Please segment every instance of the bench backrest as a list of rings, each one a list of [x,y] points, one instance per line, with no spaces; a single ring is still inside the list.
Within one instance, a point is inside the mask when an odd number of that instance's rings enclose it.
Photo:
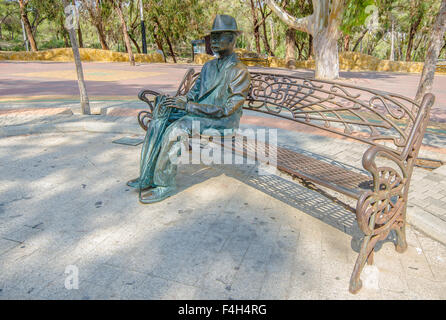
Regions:
[[[251,72],[251,86],[244,109],[257,111],[305,124],[341,135],[373,145],[379,145],[403,158],[414,152],[413,147],[419,145],[424,134],[429,118],[429,112],[434,100],[433,95],[427,95],[421,104],[404,96],[383,91],[360,87],[349,84],[330,81],[317,80],[282,74],[273,74],[257,72]],[[177,94],[186,94],[193,85],[199,74],[190,69],[181,84]]]

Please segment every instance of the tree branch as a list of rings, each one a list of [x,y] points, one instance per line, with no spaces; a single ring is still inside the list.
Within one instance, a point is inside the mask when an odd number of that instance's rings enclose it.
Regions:
[[[258,27],[263,24],[264,21],[271,15],[272,11],[271,11],[263,18],[262,19],[262,20],[255,25],[254,28]]]
[[[342,22],[343,10],[344,12],[345,6],[345,1],[343,0],[333,0],[332,3],[328,22],[331,32],[335,32],[340,33],[339,28]]]
[[[8,13],[3,17],[2,18],[0,22],[0,24],[3,24],[10,15],[12,15],[11,11],[10,13]]]
[[[311,34],[312,34],[312,30],[311,23],[313,19],[313,15],[301,18],[295,18],[289,14],[283,9],[273,0],[266,0],[266,3],[273,12],[285,23],[289,26],[297,30]]]

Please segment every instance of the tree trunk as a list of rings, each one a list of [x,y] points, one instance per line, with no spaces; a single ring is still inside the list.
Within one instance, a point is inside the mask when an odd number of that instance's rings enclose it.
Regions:
[[[308,59],[309,59],[313,58],[314,54],[313,56],[313,38],[311,34],[309,34],[308,41]]]
[[[83,42],[82,34],[80,26],[80,25],[79,23],[78,29],[79,45],[80,48],[83,48],[84,47]]]
[[[170,38],[166,35],[168,34],[165,34],[165,38],[167,43],[168,43],[169,50],[172,56],[174,63],[177,63],[176,57],[174,52],[172,42],[171,44]]]
[[[127,50],[129,57],[130,65],[135,66],[135,61],[130,41],[130,39],[127,28],[123,13],[122,11],[121,4],[120,0],[116,0],[118,1],[114,1],[116,11],[118,15],[121,22],[124,39]]]
[[[24,24],[25,29],[28,39],[29,42],[31,46],[31,50],[34,52],[38,51],[38,50],[34,36],[32,32],[31,24],[30,23],[26,12],[28,1],[26,0],[19,0],[19,4],[20,8],[21,18]]]
[[[272,51],[274,52],[276,48],[275,36],[273,23],[271,21],[270,25],[271,41]]]
[[[98,30],[98,34],[102,49],[105,50],[109,50],[109,47],[106,41],[106,38],[104,30],[102,16],[101,5],[100,0],[96,0],[96,8],[95,15],[93,18],[95,22],[96,29]]]
[[[297,60],[303,60],[303,55],[304,43],[302,42],[299,44],[296,38],[294,39],[295,41],[295,46],[298,52],[298,56]]]
[[[440,50],[440,54],[441,56],[441,52],[446,49],[446,39],[443,40],[444,44],[443,46]]]
[[[161,50],[163,54],[164,62],[168,62],[166,60],[166,56],[165,51],[163,47],[162,42],[157,33],[157,30],[153,30],[153,33],[152,33],[156,44],[159,50]]]
[[[262,18],[262,22],[263,36],[264,45],[265,49],[270,56],[274,56],[274,54],[269,44],[267,35],[266,26],[266,18],[265,11],[261,9],[260,10]]]
[[[94,24],[98,32],[99,42],[100,40],[101,48],[104,50],[109,50],[108,43],[107,45],[105,34],[103,28],[102,23],[96,23]]]
[[[106,41],[106,37],[104,32],[103,25],[101,9],[101,5],[99,0],[95,0],[95,2],[92,1],[94,0],[83,0],[82,2],[86,7],[93,24],[95,27],[97,31],[99,42],[100,40],[101,48],[104,50],[110,50]]]
[[[29,50],[29,43],[26,36],[26,32],[25,30],[23,21],[21,20],[22,31],[24,43],[25,43],[27,53]]]
[[[286,67],[294,70],[296,63],[295,57],[296,53],[296,46],[295,44],[296,32],[293,28],[288,28],[286,31],[286,59],[285,57],[286,63]]]
[[[74,28],[70,28],[72,29],[68,29],[69,34],[75,63],[78,80],[78,84],[80,93],[80,100],[81,104],[82,114],[90,114],[90,109],[88,96],[85,84],[81,60],[79,50],[77,43],[76,36]],[[65,8],[68,4],[68,0],[63,0],[64,6]]]
[[[360,43],[362,43],[362,41],[365,35],[368,31],[368,29],[365,29],[361,34],[357,41],[356,42],[352,50],[354,52]]]
[[[413,44],[414,37],[417,31],[419,25],[422,19],[422,15],[420,14],[419,14],[416,19],[411,25],[409,35],[408,44],[406,54],[406,61],[410,61],[411,60],[411,56]]]
[[[417,61],[419,54],[419,53],[418,49],[425,36],[424,34],[422,35],[421,35],[418,41],[415,45],[413,49],[414,54],[413,55],[413,59],[411,60],[416,61]],[[415,43],[415,40],[414,41]]]
[[[395,40],[394,40],[396,47],[395,60],[398,61],[400,60],[400,51],[398,46],[399,34],[400,33],[396,33],[395,36]]]
[[[398,47],[398,59],[399,61],[403,61],[404,58],[403,53],[403,48],[402,50],[404,43],[404,35],[405,34],[401,33],[401,38],[400,45]]]
[[[257,53],[259,54],[261,53],[260,40],[260,35],[258,22],[254,0],[250,0],[251,6],[251,10],[253,22],[253,32],[255,40],[256,48]]]
[[[171,53],[174,63],[177,63],[176,57],[174,52],[172,44],[170,40],[170,39],[167,34],[162,27],[157,17],[154,18],[155,22],[163,35],[168,45],[170,53]]]
[[[65,33],[63,34],[64,40],[64,47],[67,48],[70,46],[69,43],[67,35]]]
[[[268,53],[270,56],[274,56],[274,55],[273,51],[272,51],[268,41],[267,33],[265,23],[263,23],[263,40],[265,49]]]
[[[40,14],[36,9],[34,18],[31,24],[31,29],[34,36],[36,37],[37,33],[38,26],[47,18],[45,17],[41,18]]]
[[[345,35],[344,40],[344,51],[347,51],[345,52],[349,51],[350,45],[350,35],[346,34],[348,35]]]
[[[394,61],[394,22],[392,18],[391,29],[391,42],[390,55],[389,59],[390,61]]]
[[[431,92],[432,88],[437,61],[440,51],[443,45],[443,37],[446,30],[446,0],[442,0],[441,7],[432,30],[428,49],[426,58],[420,80],[418,89],[415,100],[420,103],[425,94]]]
[[[339,77],[339,62],[337,41],[341,33],[340,28],[345,4],[344,0],[313,0],[313,14],[309,16],[301,18],[296,18],[290,15],[273,0],[265,0],[270,9],[285,23],[290,27],[300,31],[313,35],[313,41],[315,60],[316,65],[315,76],[318,79],[335,79]]]
[[[69,36],[67,31],[66,31],[64,23],[65,23],[64,18],[65,17],[61,16],[60,17],[59,23],[62,34],[64,41],[64,47],[66,48],[70,47],[69,41],[68,38]]]
[[[314,45],[315,60],[316,64],[315,73],[315,77],[318,79],[333,79],[339,77],[339,62],[337,40],[332,34],[328,33],[328,29],[322,33],[315,36],[313,41]]]
[[[380,42],[384,35],[384,32],[378,32],[374,38],[370,42],[369,55],[372,55],[374,51],[375,50],[378,43]]]
[[[130,40],[132,41],[136,48],[138,53],[141,53],[141,50],[137,42],[131,34],[129,33]]]

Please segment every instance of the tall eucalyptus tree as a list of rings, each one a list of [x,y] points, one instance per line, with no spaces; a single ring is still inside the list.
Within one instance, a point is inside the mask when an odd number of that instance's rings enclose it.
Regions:
[[[342,33],[341,28],[342,24],[353,25],[364,23],[365,18],[364,11],[365,7],[370,4],[370,0],[312,0],[313,10],[312,14],[301,18],[297,18],[289,14],[286,10],[279,6],[277,2],[273,0],[265,0],[267,4],[276,15],[285,23],[292,28],[310,34],[313,41],[313,51],[316,65],[315,72],[315,77],[319,79],[335,79],[339,77],[339,69],[338,40]],[[347,8],[347,15],[343,14]]]
[[[430,40],[422,73],[420,79],[419,85],[415,99],[420,102],[425,93],[431,92],[435,73],[437,61],[441,49],[444,44],[444,37],[446,30],[446,0],[442,0],[441,6],[434,25],[430,36]]]

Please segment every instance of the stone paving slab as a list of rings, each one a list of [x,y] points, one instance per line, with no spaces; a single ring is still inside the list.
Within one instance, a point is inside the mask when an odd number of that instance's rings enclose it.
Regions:
[[[332,135],[321,134],[312,130],[305,130],[305,126],[301,125],[296,129],[287,122],[266,117],[255,117],[253,112],[247,111],[242,120],[241,129],[263,128],[267,130],[273,128],[277,128],[279,145],[321,160],[330,162],[360,173],[368,174],[361,166],[362,157],[367,148],[364,144],[344,139],[339,139]],[[408,221],[420,230],[446,244],[446,178],[445,166],[440,167],[431,172],[422,168],[415,167],[409,192]],[[0,136],[13,136],[23,134],[48,133],[55,132],[110,132],[142,136],[142,131],[134,116],[87,116],[63,114],[52,116],[43,116],[36,114],[21,115],[15,114],[13,125],[0,126]],[[446,163],[446,143],[437,139],[442,136],[427,133],[424,140],[419,156],[439,160]],[[339,194],[333,195],[354,207],[355,203],[350,199]],[[440,141],[434,148],[431,144],[434,140]],[[321,188],[332,195],[332,190]]]
[[[364,271],[364,287],[357,296],[348,293],[348,281],[356,256],[354,241],[356,227],[353,215],[340,205],[333,203],[319,193],[276,175],[259,176],[255,165],[227,166],[181,165],[178,176],[179,192],[165,201],[150,205],[138,204],[136,193],[125,186],[125,181],[137,175],[139,147],[112,144],[113,140],[123,135],[111,133],[60,132],[56,133],[6,137],[0,138],[0,166],[1,170],[0,203],[0,299],[240,299],[446,299],[446,246],[409,227],[408,232],[409,250],[399,255],[389,239],[383,243],[376,254],[376,263]],[[79,289],[67,290],[65,269],[72,264],[79,270]],[[298,197],[288,203],[281,198],[280,190],[293,190]],[[339,225],[330,223],[344,216]]]

